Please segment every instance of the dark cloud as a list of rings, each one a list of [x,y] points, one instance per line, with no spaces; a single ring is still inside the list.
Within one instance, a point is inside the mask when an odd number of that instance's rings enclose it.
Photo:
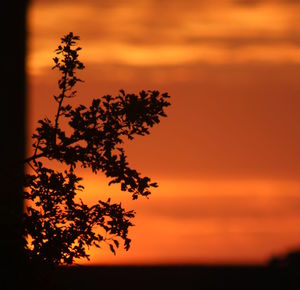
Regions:
[[[262,0],[235,0],[231,2],[233,2],[233,4],[234,4],[246,6],[255,6],[266,2]]]

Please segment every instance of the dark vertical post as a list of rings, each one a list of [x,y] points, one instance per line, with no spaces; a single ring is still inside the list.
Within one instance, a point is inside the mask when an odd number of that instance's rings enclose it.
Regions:
[[[21,289],[22,282],[20,278],[23,262],[23,247],[21,235],[22,228],[21,223],[21,216],[23,208],[22,195],[23,163],[25,148],[25,68],[26,14],[27,0],[16,0],[14,1],[6,1],[1,4],[1,53],[1,60],[0,65],[1,69],[0,130],[0,150],[1,154],[0,165],[0,192],[1,196],[0,207],[0,234],[1,238],[0,245],[1,276],[2,276],[0,289]]]

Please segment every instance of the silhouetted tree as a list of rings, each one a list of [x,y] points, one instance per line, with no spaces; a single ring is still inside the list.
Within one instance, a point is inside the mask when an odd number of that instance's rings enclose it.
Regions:
[[[114,97],[109,95],[93,100],[89,106],[80,105],[74,108],[68,101],[76,95],[74,87],[80,80],[76,75],[76,71],[84,69],[84,64],[78,60],[78,52],[81,48],[76,43],[80,38],[70,33],[61,39],[61,43],[56,50],[56,55],[53,59],[55,64],[53,68],[58,70],[61,75],[58,84],[60,93],[53,98],[57,103],[57,112],[53,120],[47,118],[38,121],[39,125],[33,135],[34,154],[25,161],[31,168],[25,176],[24,195],[27,204],[24,216],[24,237],[26,256],[30,261],[52,265],[65,264],[72,264],[75,258],[89,258],[87,248],[91,246],[100,247],[102,242],[107,242],[113,254],[119,246],[119,242],[123,240],[124,247],[127,251],[131,245],[128,236],[128,228],[132,225],[131,220],[134,216],[134,211],[126,211],[120,203],[112,203],[109,199],[90,206],[77,197],[77,193],[85,189],[80,184],[81,178],[76,175],[75,170],[77,166],[91,169],[94,173],[103,172],[110,180],[109,184],[119,183],[122,191],[128,191],[134,200],[141,196],[149,196],[151,187],[157,187],[157,183],[151,182],[150,178],[141,176],[139,172],[129,167],[126,155],[122,146],[125,139],[132,140],[135,135],[144,135],[149,134],[149,128],[160,122],[160,117],[166,117],[164,110],[169,105],[167,93],[161,94],[157,91],[142,91],[138,94],[127,94],[121,89],[119,96]],[[52,168],[57,168],[57,162],[64,164],[64,170],[60,172]]]

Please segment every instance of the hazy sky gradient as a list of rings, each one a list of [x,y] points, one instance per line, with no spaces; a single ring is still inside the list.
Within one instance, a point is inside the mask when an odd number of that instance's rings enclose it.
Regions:
[[[53,53],[61,36],[71,31],[81,36],[80,44],[83,48],[81,58],[87,67],[80,75],[86,82],[79,85],[78,103],[88,103],[92,98],[107,94],[117,94],[119,89],[134,92],[144,89],[156,89],[169,92],[172,97],[168,117],[146,137],[138,138],[126,146],[130,164],[157,181],[160,187],[154,191],[150,199],[131,202],[127,197],[121,197],[116,187],[112,189],[116,200],[122,198],[127,206],[137,210],[136,226],[130,231],[133,239],[132,248],[128,253],[120,252],[115,258],[108,252],[92,251],[92,263],[244,262],[261,262],[276,253],[300,246],[300,129],[300,89],[299,85],[300,65],[300,25],[298,19],[300,5],[295,1],[163,1],[148,0],[116,1],[109,5],[104,1],[56,1],[34,0],[29,11],[29,46],[28,63],[29,87],[29,129],[31,133],[39,117],[55,115],[55,103],[51,98],[56,91],[57,73],[51,70]],[[84,172],[89,201],[97,200],[108,190],[103,179]]]

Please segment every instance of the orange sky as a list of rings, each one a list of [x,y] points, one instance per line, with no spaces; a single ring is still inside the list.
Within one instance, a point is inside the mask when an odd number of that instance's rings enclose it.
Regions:
[[[52,98],[57,89],[57,73],[51,70],[53,53],[61,36],[71,31],[81,36],[81,58],[87,68],[80,74],[85,83],[79,85],[79,96],[77,102],[86,103],[94,97],[117,93],[120,88],[133,92],[143,89],[156,89],[170,93],[172,105],[167,111],[168,117],[146,137],[138,138],[126,146],[130,164],[159,183],[149,200],[143,199],[133,202],[115,187],[109,190],[103,177],[82,171],[89,201],[108,197],[103,192],[113,192],[113,200],[123,200],[127,208],[137,210],[135,226],[130,232],[133,242],[129,252],[120,251],[115,257],[108,251],[91,250],[91,262],[112,264],[125,263],[214,263],[263,262],[271,256],[300,246],[300,85],[300,26],[299,22],[300,4],[295,1],[254,1],[138,0],[98,1],[32,0],[28,15],[29,35],[27,68],[29,81],[29,133],[34,129],[37,119],[55,114],[55,103]]]

